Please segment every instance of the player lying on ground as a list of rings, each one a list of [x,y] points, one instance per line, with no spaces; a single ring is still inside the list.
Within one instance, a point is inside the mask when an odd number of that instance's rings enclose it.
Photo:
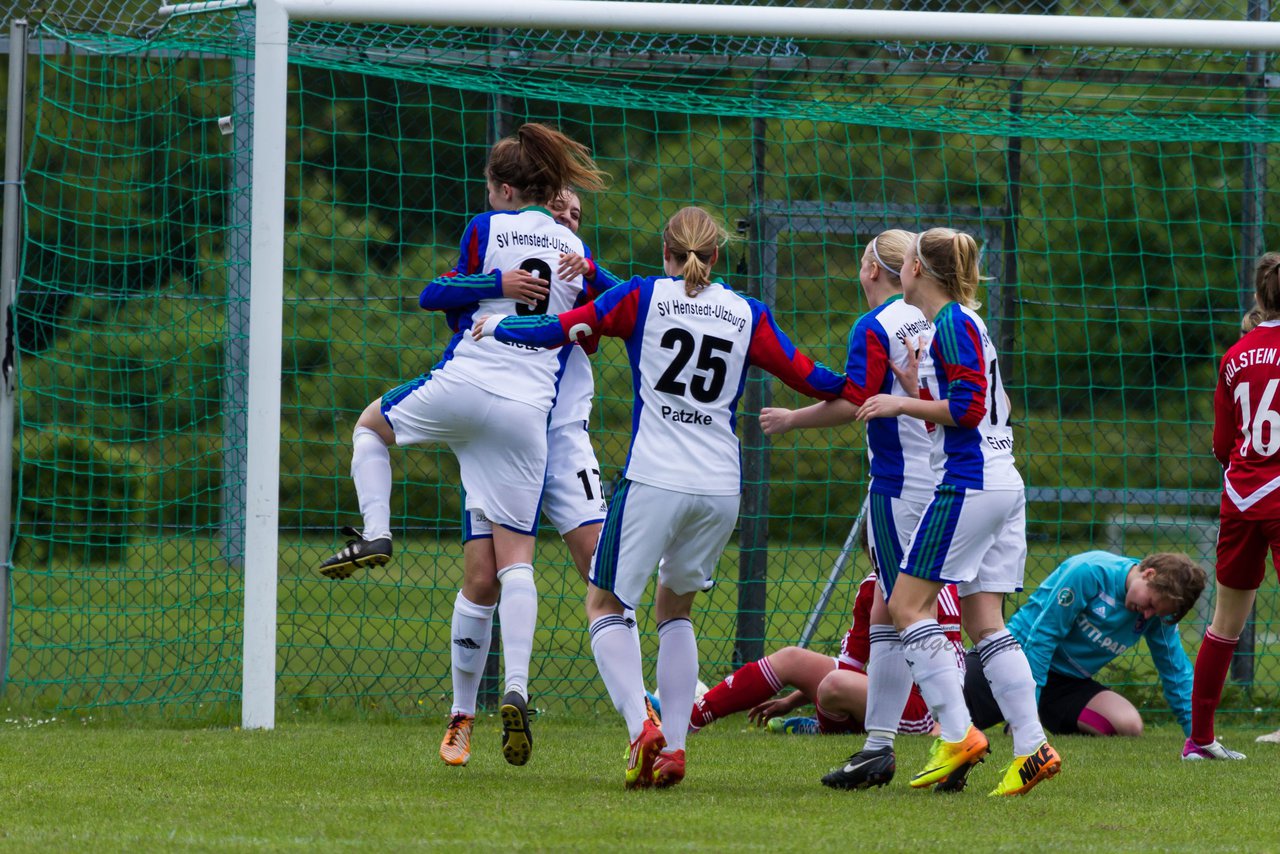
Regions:
[[[868,689],[866,665],[869,649],[869,620],[873,601],[880,596],[874,571],[861,582],[856,595],[851,626],[842,642],[840,652],[834,657],[796,646],[786,647],[762,659],[747,664],[716,685],[695,703],[690,725],[696,730],[728,715],[745,710],[758,726],[812,703],[816,706],[816,731],[822,734],[863,733]],[[935,734],[935,723],[914,685],[904,708],[899,710],[898,733]],[[938,597],[938,619],[959,657],[964,655],[960,635],[959,603],[954,586],[948,585]],[[782,698],[770,699],[787,685],[797,689]]]
[[[1008,631],[1022,645],[1037,686],[1039,715],[1049,733],[1138,736],[1143,732],[1143,719],[1132,703],[1093,678],[1106,665],[1144,638],[1159,675],[1168,705],[1185,731],[1190,732],[1192,667],[1183,648],[1177,624],[1193,607],[1207,583],[1204,570],[1184,554],[1157,553],[1140,561],[1098,550],[1064,560],[1008,621]],[[968,653],[964,695],[976,726],[983,730],[1004,720],[976,652]]]
[[[635,391],[632,442],[621,485],[614,495],[594,558],[586,603],[593,653],[612,701],[625,720],[631,741],[625,780],[628,788],[675,785],[686,776],[685,744],[697,681],[697,645],[690,616],[694,597],[706,584],[737,520],[741,488],[740,447],[732,425],[749,365],[761,366],[801,392],[823,400],[846,393],[847,379],[800,354],[776,325],[766,305],[737,293],[710,276],[728,232],[701,208],[684,208],[663,229],[663,276],[637,277],[579,308],[559,316],[491,317],[476,325],[474,335],[527,346],[554,347],[598,333],[626,340]],[[659,638],[657,685],[663,701],[663,730],[646,718],[639,645],[622,617],[623,609],[640,601],[656,568],[660,579],[654,608]]]

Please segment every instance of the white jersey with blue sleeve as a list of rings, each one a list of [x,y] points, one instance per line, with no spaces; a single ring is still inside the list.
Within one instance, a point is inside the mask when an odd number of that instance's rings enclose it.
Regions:
[[[451,320],[460,331],[469,327],[473,316],[496,314],[533,315],[558,314],[571,308],[583,291],[581,282],[564,280],[557,271],[561,253],[585,254],[582,242],[572,231],[556,222],[547,210],[535,207],[514,211],[494,211],[473,218],[463,235],[460,260],[454,271],[454,286],[460,281],[474,283],[476,298]],[[456,337],[436,370],[455,375],[498,396],[529,404],[549,412],[556,394],[556,385],[568,353],[562,354],[488,338],[478,341],[465,334]],[[501,271],[523,269],[551,283],[548,297],[531,308],[501,294]],[[426,291],[419,301],[425,303]]]
[[[927,359],[920,364],[921,398],[946,400],[956,426],[933,425],[934,461],[941,469],[940,482],[969,489],[996,490],[1021,490],[1025,486],[1014,464],[1012,428],[996,352],[983,321],[973,310],[953,301],[943,307],[934,318],[934,334]]]
[[[735,430],[736,406],[743,391],[748,365],[758,365],[804,393],[820,399],[832,399],[846,392],[846,377],[816,363],[797,350],[775,324],[767,306],[714,281],[691,297],[686,294],[684,280],[667,277],[637,277],[604,293],[599,299],[558,317],[505,318],[493,332],[498,339],[551,348],[583,336],[602,334],[624,338],[632,369],[634,394],[632,442],[623,475],[626,479],[673,491],[705,495],[740,495],[740,450]]]
[[[852,401],[859,404],[875,394],[907,394],[890,366],[890,362],[905,370],[909,364],[910,348],[928,349],[934,329],[918,308],[908,305],[900,295],[891,298],[860,318],[850,332],[846,373],[855,389]],[[936,479],[931,460],[932,445],[924,422],[908,416],[871,419],[867,426],[867,449],[871,465],[870,492],[926,505],[932,497]]]

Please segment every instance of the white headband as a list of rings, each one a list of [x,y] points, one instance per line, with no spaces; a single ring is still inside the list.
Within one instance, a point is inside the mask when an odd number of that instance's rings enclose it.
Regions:
[[[877,247],[878,235],[870,242],[870,247],[874,257],[879,266],[901,279],[901,269],[895,269],[885,263],[879,253]]]

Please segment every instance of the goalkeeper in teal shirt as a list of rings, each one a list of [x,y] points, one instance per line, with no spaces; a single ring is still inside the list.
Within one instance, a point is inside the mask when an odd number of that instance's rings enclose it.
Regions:
[[[1192,609],[1207,583],[1204,570],[1184,554],[1157,553],[1140,561],[1102,551],[1092,551],[1067,559],[1048,577],[1006,624],[1023,648],[1037,686],[1040,719],[1050,733],[1138,736],[1143,730],[1143,720],[1133,704],[1093,678],[1108,663],[1145,638],[1169,705],[1184,731],[1190,732],[1193,670],[1181,642],[1176,623]],[[975,652],[968,653],[964,695],[977,727],[985,729],[1004,720]]]

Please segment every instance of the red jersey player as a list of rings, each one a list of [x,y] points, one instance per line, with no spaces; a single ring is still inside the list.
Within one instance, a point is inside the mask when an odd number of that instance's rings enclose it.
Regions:
[[[816,707],[817,731],[823,734],[862,733],[867,697],[866,665],[870,644],[870,613],[876,593],[876,575],[873,571],[861,582],[855,599],[852,622],[836,658],[796,646],[783,648],[762,659],[747,664],[716,685],[695,703],[690,727],[699,728],[728,715],[749,709],[749,717],[760,725],[813,701]],[[954,585],[947,585],[938,598],[938,619],[955,650],[959,662],[964,654],[960,636],[960,608]],[[917,688],[913,686],[897,728],[900,733],[932,734],[935,724]],[[797,690],[777,700],[769,700],[786,685]]]
[[[1227,351],[1222,360],[1215,397],[1214,454],[1225,469],[1216,566],[1217,595],[1214,615],[1196,658],[1192,698],[1192,732],[1182,751],[1183,760],[1244,759],[1244,755],[1226,748],[1215,739],[1214,719],[1231,659],[1265,572],[1266,551],[1280,549],[1280,445],[1280,283],[1280,253],[1267,253],[1260,258],[1255,269],[1255,293],[1262,320]]]

